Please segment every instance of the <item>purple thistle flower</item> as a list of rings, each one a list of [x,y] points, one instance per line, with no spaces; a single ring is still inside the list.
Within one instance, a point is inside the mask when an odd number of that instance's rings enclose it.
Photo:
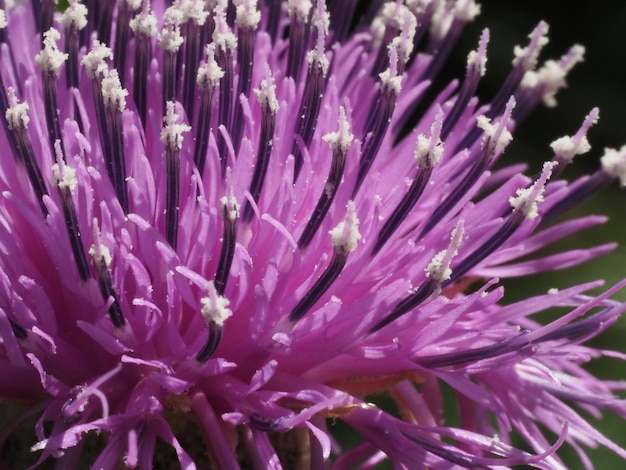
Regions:
[[[583,48],[576,45],[560,59],[537,65],[548,27],[541,21],[526,45],[515,49],[512,70],[491,102],[480,102],[475,91],[485,71],[489,34],[486,29],[468,59],[465,79],[447,85],[430,103],[425,96],[464,27],[480,10],[473,0],[370,2],[367,12],[357,12],[357,1],[325,2],[257,0],[211,1],[70,1],[62,14],[50,0],[12,4],[0,16],[0,104],[5,132],[0,132],[4,157],[0,177],[0,398],[25,407],[0,434],[0,447],[6,448],[33,415],[35,440],[10,464],[35,467],[50,459],[67,468],[151,468],[173,458],[184,468],[370,468],[387,459],[397,468],[438,468],[534,465],[540,468],[565,468],[556,450],[565,442],[574,447],[587,469],[592,467],[583,448],[603,445],[626,459],[626,452],[586,422],[581,410],[596,415],[605,410],[626,419],[626,402],[617,395],[624,385],[595,378],[582,365],[599,355],[624,360],[625,355],[584,345],[615,322],[626,306],[609,298],[626,284],[626,279],[598,296],[587,293],[603,283],[591,282],[509,303],[499,279],[567,268],[611,251],[613,244],[543,256],[538,250],[606,219],[592,216],[566,220],[558,217],[617,180],[626,187],[626,148],[605,151],[600,170],[569,183],[560,174],[575,156],[591,150],[586,135],[600,113],[594,108],[573,134],[553,141],[553,156],[534,177],[500,160],[516,128],[541,101],[552,106],[569,70],[582,58]],[[459,425],[445,425],[442,384],[454,389]],[[332,432],[339,419],[363,437],[354,447],[340,445]],[[563,315],[545,325],[534,315],[557,306]],[[396,411],[384,409],[375,395],[386,392]],[[513,444],[515,435],[524,440],[524,450]]]

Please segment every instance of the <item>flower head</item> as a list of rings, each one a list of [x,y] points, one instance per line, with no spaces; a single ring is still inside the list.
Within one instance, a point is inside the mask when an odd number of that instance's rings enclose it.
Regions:
[[[626,420],[626,402],[615,394],[620,385],[595,378],[581,367],[589,357],[612,354],[583,344],[613,324],[626,307],[610,298],[626,281],[597,296],[585,294],[600,283],[589,283],[509,303],[499,279],[569,267],[611,250],[612,244],[546,256],[536,252],[566,235],[602,222],[600,217],[556,218],[615,180],[626,186],[626,148],[606,151],[599,171],[570,183],[561,178],[563,168],[591,147],[586,133],[599,116],[593,109],[575,134],[554,140],[552,157],[534,177],[506,164],[506,150],[520,122],[542,101],[549,105],[583,50],[575,46],[561,59],[538,67],[540,50],[547,40],[547,24],[539,23],[526,47],[516,47],[510,75],[492,101],[480,104],[475,91],[486,70],[489,30],[485,30],[468,58],[465,80],[449,86],[417,116],[415,110],[465,25],[480,12],[474,0],[383,2],[375,19],[352,30],[355,2],[326,1],[160,1],[70,2],[64,13],[56,12],[52,1],[41,2],[39,19],[20,3],[0,14],[2,54],[12,54],[0,72],[0,108],[5,125],[0,137],[4,158],[0,183],[0,398],[26,407],[0,435],[1,447],[28,416],[36,415],[33,459],[19,455],[17,466],[58,459],[60,467],[149,468],[170,452],[183,468],[346,468],[389,460],[399,469],[536,465],[542,468],[563,468],[556,449],[567,441],[585,458],[583,446],[605,445],[625,458],[626,453],[582,419],[579,410],[609,410]],[[461,422],[454,427],[443,422],[441,383],[455,389]],[[332,434],[338,419],[362,436],[362,444],[341,448]],[[545,325],[534,314],[557,306],[563,315]],[[398,412],[384,410],[376,396],[385,391]],[[527,443],[523,451],[510,444],[515,433]]]

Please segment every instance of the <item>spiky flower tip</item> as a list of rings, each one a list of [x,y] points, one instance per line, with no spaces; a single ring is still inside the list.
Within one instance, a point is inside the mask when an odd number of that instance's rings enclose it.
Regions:
[[[626,402],[615,394],[621,384],[599,380],[583,370],[583,362],[600,355],[624,357],[583,344],[613,324],[626,305],[609,299],[626,281],[597,296],[584,294],[601,283],[593,282],[508,304],[498,279],[569,267],[611,250],[613,245],[533,256],[538,250],[572,233],[603,222],[600,216],[563,221],[559,216],[613,181],[626,182],[626,148],[607,151],[597,172],[570,183],[560,178],[562,168],[590,147],[585,133],[599,116],[594,109],[577,132],[553,142],[554,155],[533,178],[504,163],[494,171],[519,122],[542,100],[551,105],[570,68],[583,56],[577,45],[561,59],[536,68],[548,25],[539,22],[526,47],[516,47],[511,73],[492,102],[480,103],[474,92],[485,71],[489,34],[486,29],[468,58],[466,78],[445,88],[419,117],[412,114],[463,28],[479,11],[473,0],[371,2],[371,22],[350,30],[357,2],[325,1],[88,1],[85,5],[73,0],[61,14],[53,1],[14,2],[0,17],[0,105],[3,118],[0,213],[0,398],[23,408],[0,432],[3,454],[15,468],[57,460],[58,468],[171,468],[173,458],[183,468],[370,468],[387,459],[400,469],[533,465],[543,468],[563,468],[556,449],[567,441],[589,467],[583,446],[604,445],[625,458],[626,452],[592,427],[580,413],[607,410],[626,419]],[[442,417],[442,383],[455,390],[458,425],[446,425]],[[363,437],[360,445],[342,447],[333,436],[336,421],[342,421]],[[556,306],[564,313],[549,324],[539,324],[533,315]],[[24,428],[36,437],[21,453],[9,454]],[[392,411],[377,404],[382,391],[393,400]],[[523,451],[512,444],[512,435],[524,440]]]

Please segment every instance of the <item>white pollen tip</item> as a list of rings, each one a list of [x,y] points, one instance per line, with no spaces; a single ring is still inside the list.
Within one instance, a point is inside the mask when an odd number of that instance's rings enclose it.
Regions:
[[[468,56],[467,65],[468,73],[470,69],[475,68],[479,71],[480,76],[484,76],[486,72],[486,68],[487,58],[486,50],[489,39],[489,29],[484,29],[481,35],[477,51],[471,51]]]
[[[288,0],[287,7],[289,18],[293,21],[297,21],[301,23],[305,23],[308,22],[309,16],[310,11],[312,7],[312,2],[308,0]]]
[[[344,155],[348,152],[349,148],[353,141],[354,136],[350,131],[350,124],[347,118],[345,110],[343,106],[339,106],[339,114],[338,118],[339,128],[336,132],[332,132],[327,134],[322,137],[324,141],[328,142],[333,151],[339,151]]]
[[[110,251],[106,245],[102,244],[100,231],[98,226],[98,222],[97,218],[93,218],[93,238],[94,242],[89,250],[89,254],[93,259],[95,264],[100,264],[104,262],[105,266],[110,266],[112,261],[112,257]]]
[[[136,15],[133,19],[130,20],[129,25],[134,34],[138,36],[142,36],[147,38],[151,38],[156,36],[157,32],[157,20],[156,16],[153,12],[148,10],[144,10]]]
[[[474,20],[480,13],[480,5],[473,0],[457,0],[457,1],[454,7],[454,13],[455,19],[465,22],[470,22]]]
[[[223,196],[220,200],[221,205],[226,211],[227,216],[230,221],[235,221],[239,216],[239,205],[234,195],[230,194],[227,196]]]
[[[200,26],[204,25],[209,14],[209,11],[204,9],[204,2],[197,0],[179,0],[179,7],[183,14],[183,22],[193,21],[196,25]]]
[[[7,28],[8,24],[6,18],[6,14],[4,9],[0,9],[0,29],[4,29]]]
[[[226,6],[217,5],[214,10],[215,28],[212,37],[213,42],[215,44],[218,51],[224,51],[233,52],[237,47],[237,38],[232,31],[227,22],[226,17]]]
[[[57,42],[61,37],[59,31],[52,27],[44,33],[43,46],[42,50],[35,56],[35,63],[39,66],[43,73],[51,75],[58,76],[60,67],[68,59],[68,54],[62,52],[58,49]]]
[[[571,136],[564,136],[553,141],[550,145],[556,156],[570,163],[576,155],[584,154],[589,151],[591,147],[586,136],[582,136],[577,142]]]
[[[87,24],[87,15],[88,11],[86,6],[76,0],[72,0],[61,16],[59,20],[65,31],[72,29],[79,31],[85,28]]]
[[[207,324],[211,324],[212,323],[218,326],[222,327],[227,319],[232,316],[232,312],[228,307],[230,303],[228,299],[218,294],[212,281],[210,281],[207,290],[208,296],[201,298],[202,307],[201,312]]]
[[[512,139],[512,135],[507,126],[511,116],[512,111],[515,106],[515,100],[512,95],[507,104],[504,112],[496,124],[492,124],[489,118],[483,115],[477,116],[477,126],[484,131],[483,143],[489,145],[489,152],[493,155],[501,154]]]
[[[378,75],[381,81],[381,87],[383,90],[390,91],[397,96],[401,90],[402,75],[398,75],[398,47],[396,43],[392,42],[389,45],[388,49],[389,67],[383,72]]]
[[[178,52],[179,48],[183,44],[184,40],[180,32],[180,26],[177,24],[172,24],[166,26],[158,35],[157,40],[160,47],[164,52],[173,53]]]
[[[28,115],[29,107],[28,102],[19,103],[13,87],[8,87],[8,94],[9,106],[7,109],[5,116],[10,130],[27,129],[30,119]]]
[[[458,249],[463,241],[464,233],[464,220],[461,218],[451,233],[451,240],[449,246],[435,255],[425,269],[426,276],[433,279],[439,284],[440,284],[450,279],[452,272],[450,267],[452,260],[458,253]]]
[[[261,18],[261,14],[257,6],[257,0],[232,0],[236,7],[236,16],[235,23],[239,28],[251,30],[256,30]]]
[[[530,220],[534,220],[538,215],[538,203],[544,200],[543,195],[547,182],[551,176],[553,168],[558,164],[555,162],[545,162],[543,166],[542,172],[538,179],[528,188],[521,188],[516,191],[516,196],[509,197],[509,202],[515,211],[521,211],[524,216]]]
[[[72,193],[77,186],[78,182],[76,176],[76,170],[65,164],[61,147],[61,143],[60,140],[56,140],[54,146],[57,161],[58,162],[52,165],[52,184],[56,185],[60,189],[69,189]]]
[[[254,91],[260,104],[264,111],[269,110],[273,114],[275,114],[279,108],[279,104],[276,95],[276,88],[273,77],[268,65],[266,65],[266,78],[262,80],[259,89],[254,89]]]
[[[220,79],[224,76],[224,71],[219,66],[215,58],[215,44],[211,43],[206,48],[207,60],[198,70],[196,80],[199,87],[202,91],[207,91],[213,89],[218,86]]]
[[[619,149],[620,150],[614,149],[606,148],[604,154],[601,158],[601,165],[604,172],[615,178],[619,179],[621,188],[626,187],[626,144]]]
[[[416,142],[416,148],[414,154],[418,168],[422,169],[434,167],[442,158],[444,151],[444,145],[440,138],[440,134],[443,126],[443,112],[441,107],[439,106],[433,123],[431,126],[431,136],[429,138],[422,134],[418,134]]]
[[[124,111],[126,104],[126,96],[128,95],[128,91],[121,86],[117,70],[113,69],[108,71],[101,81],[102,95],[105,106],[114,111]]]
[[[524,69],[529,71],[535,68],[537,63],[538,57],[542,49],[548,42],[547,34],[549,29],[548,24],[543,21],[541,21],[529,36],[530,42],[526,48],[522,48],[521,46],[515,46],[514,51],[515,57],[513,61],[514,67],[519,65]]]
[[[161,130],[160,139],[163,144],[171,151],[177,151],[182,148],[183,138],[183,133],[188,132],[192,129],[189,125],[182,123],[177,123],[180,116],[176,113],[175,104],[173,101],[168,101],[166,105],[166,115],[163,119],[165,124]]]
[[[112,60],[113,55],[112,50],[104,44],[102,44],[96,39],[94,38],[90,52],[85,55],[82,60],[82,63],[86,68],[87,73],[90,79],[99,79],[105,75],[108,70],[108,64],[106,63],[106,59]]]
[[[346,255],[356,249],[358,242],[361,238],[361,235],[358,229],[359,224],[359,220],[356,214],[354,201],[350,200],[347,204],[347,210],[345,218],[336,227],[329,231],[332,241],[333,248],[337,253]]]

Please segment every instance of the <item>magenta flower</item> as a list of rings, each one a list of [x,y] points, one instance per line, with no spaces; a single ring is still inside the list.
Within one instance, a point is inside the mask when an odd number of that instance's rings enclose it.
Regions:
[[[573,233],[604,222],[604,217],[557,218],[616,180],[626,186],[626,148],[605,151],[599,171],[571,182],[561,179],[562,168],[590,148],[586,135],[600,113],[593,109],[577,131],[552,143],[553,156],[534,177],[501,160],[515,128],[542,101],[552,106],[569,70],[582,58],[583,48],[576,45],[560,59],[536,66],[548,27],[540,22],[526,46],[516,48],[511,73],[490,103],[479,102],[474,93],[485,70],[489,33],[486,29],[468,59],[465,79],[450,84],[430,103],[424,96],[463,28],[480,10],[473,0],[371,1],[368,12],[356,12],[356,1],[315,2],[266,0],[204,1],[70,1],[64,12],[56,11],[54,0],[11,5],[0,15],[0,102],[5,132],[0,132],[3,160],[0,176],[0,398],[23,408],[0,434],[7,463],[20,467],[56,460],[62,468],[170,467],[173,458],[185,469],[370,468],[387,459],[397,468],[439,468],[529,465],[550,469],[565,468],[556,450],[567,442],[590,469],[584,448],[602,445],[626,458],[626,451],[598,432],[583,416],[608,411],[626,419],[626,402],[616,394],[625,384],[598,380],[582,367],[589,359],[604,355],[623,361],[624,354],[594,349],[584,343],[612,325],[626,307],[610,298],[626,280],[596,296],[585,294],[602,283],[593,282],[509,303],[499,279],[567,268],[612,250],[613,244],[543,256],[537,251]],[[459,424],[447,425],[443,420],[443,383],[454,391]],[[336,421],[349,425],[363,439],[353,447],[337,442]],[[9,454],[11,444],[33,428],[35,437],[21,452]],[[534,314],[558,306],[562,316],[547,324],[538,323]],[[384,392],[394,405],[386,408],[377,397]]]

